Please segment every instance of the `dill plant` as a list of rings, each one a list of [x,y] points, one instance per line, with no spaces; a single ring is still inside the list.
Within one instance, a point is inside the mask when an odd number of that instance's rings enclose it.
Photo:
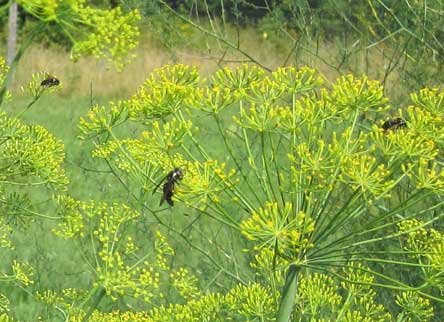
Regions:
[[[36,220],[54,220],[53,233],[66,241],[84,262],[87,285],[32,291],[34,299],[48,307],[40,315],[40,319],[74,321],[275,321],[335,320],[340,321],[408,321],[433,319],[435,308],[440,308],[443,273],[442,233],[437,225],[442,215],[443,174],[441,169],[442,119],[440,105],[444,94],[434,89],[425,89],[412,95],[412,106],[392,112],[378,82],[347,75],[328,85],[311,69],[281,68],[269,74],[254,66],[221,69],[209,79],[201,79],[196,69],[185,65],[174,65],[155,70],[130,99],[93,107],[79,122],[80,139],[94,141],[93,157],[103,161],[127,192],[127,203],[76,200],[67,191],[67,179],[62,167],[64,146],[42,127],[22,124],[18,119],[3,115],[2,155],[8,167],[2,170],[2,199],[16,184],[47,189],[57,206],[56,217],[40,214],[21,204],[5,201],[5,215],[12,215],[18,208]],[[239,241],[230,260],[246,257],[245,261],[234,266],[217,261],[205,239],[199,244],[162,215],[169,213],[182,223],[188,219],[178,219],[185,211],[197,215],[193,223],[225,227],[234,235],[243,236],[245,244]],[[230,283],[221,290],[201,287],[198,271],[189,265],[172,264],[181,243],[172,243],[177,236],[187,244],[187,257],[200,253],[213,267],[216,280],[220,274]],[[164,175],[177,166],[184,170],[184,179],[174,188],[175,207],[159,208],[159,195],[152,192]],[[5,273],[4,281],[16,280],[31,289],[32,270],[25,264],[11,262],[12,274]],[[408,128],[384,132],[380,127],[391,113],[406,119]],[[1,216],[0,246],[13,247],[8,237],[12,227]],[[37,76],[29,86],[32,102],[40,96]],[[377,297],[384,293],[398,310],[384,306]],[[125,130],[132,122],[137,125],[135,135]],[[1,308],[8,307],[8,297],[3,295]],[[166,297],[172,287],[176,293],[174,300]],[[205,120],[207,128],[197,129],[199,120]],[[146,222],[154,219],[158,224],[148,228]],[[7,310],[2,308],[3,319],[9,319]],[[214,130],[210,138],[208,118]],[[103,305],[116,308],[107,313]],[[215,249],[226,252],[223,244]]]
[[[438,263],[436,271],[423,258],[442,257],[438,245],[413,250],[405,245],[405,240],[417,239],[417,232],[440,221],[443,202],[440,197],[444,176],[441,169],[442,119],[439,108],[441,92],[427,89],[412,95],[413,106],[393,111],[378,81],[346,75],[329,85],[311,69],[281,68],[269,74],[257,67],[244,65],[237,68],[223,68],[208,80],[200,78],[196,69],[182,64],[156,69],[131,99],[92,108],[79,124],[82,139],[97,139],[92,156],[104,159],[121,182],[132,182],[132,188],[126,186],[133,200],[147,216],[151,216],[169,229],[176,231],[159,216],[156,203],[150,194],[163,174],[176,167],[184,168],[185,175],[174,195],[178,205],[194,211],[244,236],[250,243],[251,266],[260,282],[261,290],[243,278],[238,280],[247,294],[233,288],[227,295],[218,294],[206,308],[219,307],[219,315],[208,311],[205,319],[193,306],[215,295],[202,294],[182,305],[169,305],[158,314],[156,308],[145,316],[147,321],[249,320],[278,321],[323,319],[377,321],[396,319],[396,312],[390,311],[376,300],[377,291],[388,289],[393,301],[400,305],[398,319],[408,320],[413,317],[430,318],[433,313],[430,300],[438,305],[443,301],[440,294],[442,267]],[[409,124],[407,129],[383,131],[380,126],[392,114],[405,118]],[[211,143],[193,124],[209,116],[218,137]],[[117,128],[127,122],[141,123],[144,129],[138,137],[119,137]],[[238,292],[239,306],[228,303],[232,292]],[[412,271],[418,274],[414,282],[406,276]],[[222,272],[236,279],[236,275],[219,266]],[[215,141],[222,146],[221,150],[214,149]],[[325,302],[324,294],[330,294],[331,300]]]

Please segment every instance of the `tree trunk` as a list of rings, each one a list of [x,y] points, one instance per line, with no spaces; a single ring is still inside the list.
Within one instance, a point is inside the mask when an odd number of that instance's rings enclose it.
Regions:
[[[8,31],[7,57],[7,63],[9,66],[12,62],[15,56],[16,51],[17,31],[17,25],[18,7],[16,2],[11,3],[11,4],[9,8]]]

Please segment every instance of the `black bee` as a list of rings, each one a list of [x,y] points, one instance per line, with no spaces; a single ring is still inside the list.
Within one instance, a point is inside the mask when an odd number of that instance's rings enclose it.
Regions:
[[[155,188],[153,192],[153,194],[154,194],[160,185],[164,182],[163,187],[163,193],[159,205],[162,205],[164,201],[168,201],[166,202],[171,206],[175,205],[172,199],[174,192],[174,187],[178,180],[182,180],[184,175],[182,170],[179,168],[175,168],[175,169],[169,172],[166,176]]]
[[[382,126],[382,129],[386,132],[389,130],[395,130],[403,128],[407,128],[407,124],[406,121],[401,118],[397,117],[399,118],[390,119],[384,122]]]
[[[56,77],[49,75],[48,74],[47,78],[42,81],[40,85],[44,87],[50,87],[57,86],[61,83],[60,82]]]

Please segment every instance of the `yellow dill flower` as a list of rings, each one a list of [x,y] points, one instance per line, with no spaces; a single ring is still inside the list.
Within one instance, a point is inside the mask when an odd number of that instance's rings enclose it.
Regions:
[[[238,99],[241,98],[246,97],[250,90],[252,85],[258,82],[262,79],[264,75],[264,71],[260,68],[256,66],[251,66],[244,64],[234,69],[228,68],[228,67],[218,70],[212,78],[212,84],[217,87],[224,89],[226,88],[233,92]]]
[[[267,202],[265,206],[252,213],[249,218],[245,219],[240,226],[242,234],[248,239],[257,242],[259,249],[265,248],[270,249],[274,249],[278,246],[278,254],[282,256],[287,256],[292,259],[298,256],[300,251],[305,250],[310,247],[307,237],[314,229],[314,223],[304,212],[295,213],[291,203],[286,203],[282,209],[276,202]]]
[[[313,90],[319,87],[323,82],[323,78],[316,75],[316,71],[308,67],[305,67],[298,69],[294,67],[282,67],[284,68],[279,68],[275,71],[272,72],[272,76],[273,80],[285,89],[288,93],[292,94],[301,93]]]

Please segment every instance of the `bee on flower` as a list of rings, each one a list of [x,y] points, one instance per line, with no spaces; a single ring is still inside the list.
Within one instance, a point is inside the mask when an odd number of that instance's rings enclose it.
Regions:
[[[48,74],[46,78],[40,83],[40,86],[45,87],[51,87],[58,86],[60,83],[59,78],[58,80],[55,76]]]
[[[403,128],[407,128],[407,124],[405,120],[401,118],[397,117],[399,118],[389,119],[383,123],[382,128],[384,131],[385,132],[389,131],[390,130],[397,130]]]

